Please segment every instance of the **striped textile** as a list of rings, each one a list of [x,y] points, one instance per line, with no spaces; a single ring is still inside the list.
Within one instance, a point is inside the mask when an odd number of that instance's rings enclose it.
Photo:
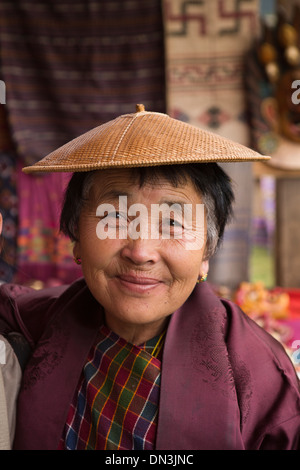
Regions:
[[[61,145],[90,129],[123,113],[134,112],[136,103],[144,103],[149,110],[165,111],[164,31],[160,0],[13,0],[0,0],[0,76],[6,85],[6,103],[13,137],[18,147],[19,158],[27,165],[40,159]]]
[[[164,335],[154,338],[140,347],[131,344],[111,331],[104,325],[100,330],[96,346],[92,348],[83,371],[82,377],[70,408],[62,439],[59,448],[73,450],[153,450],[155,445],[156,430],[160,385],[161,358]]]

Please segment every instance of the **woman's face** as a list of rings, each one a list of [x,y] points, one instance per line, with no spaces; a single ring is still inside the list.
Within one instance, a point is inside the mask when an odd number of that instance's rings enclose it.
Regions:
[[[79,239],[74,248],[74,256],[81,258],[83,274],[90,290],[99,303],[104,307],[107,326],[132,343],[139,344],[162,332],[168,316],[181,306],[192,292],[198,277],[207,272],[208,264],[202,259],[205,246],[205,229],[202,224],[200,234],[193,232],[199,239],[199,247],[191,250],[186,240],[187,233],[179,213],[184,204],[188,204],[194,208],[203,202],[191,182],[176,188],[162,178],[154,184],[146,183],[141,187],[132,181],[130,170],[118,169],[95,173],[88,204],[82,211],[79,222]],[[169,218],[166,210],[159,218],[151,217],[151,210],[155,207],[169,207],[175,203],[179,212],[169,212]],[[120,204],[120,195],[127,204],[127,213],[124,205]],[[151,227],[155,227],[156,235],[151,236]],[[195,214],[193,209],[192,221],[195,228]]]

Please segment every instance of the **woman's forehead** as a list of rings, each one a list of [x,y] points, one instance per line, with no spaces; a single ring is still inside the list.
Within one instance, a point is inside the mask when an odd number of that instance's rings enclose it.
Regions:
[[[112,181],[123,182],[123,181],[129,184],[138,184],[142,186],[145,183],[154,185],[155,184],[159,185],[167,181],[175,186],[186,183],[189,178],[173,166],[168,168],[162,167],[154,167],[123,168],[119,168],[95,171],[95,180],[98,182]]]
[[[199,199],[199,195],[189,178],[179,177],[174,185],[174,180],[170,179],[162,173],[157,172],[157,170],[149,168],[146,174],[142,175],[134,169],[115,169],[95,172],[92,188],[92,197],[98,199],[106,196],[117,197],[121,195],[136,196],[139,194],[148,195],[153,195],[163,193],[170,196],[181,196],[188,199]]]

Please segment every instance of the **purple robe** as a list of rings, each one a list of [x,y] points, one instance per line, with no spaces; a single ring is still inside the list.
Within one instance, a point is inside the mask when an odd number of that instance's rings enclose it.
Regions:
[[[182,307],[172,314],[168,327],[163,354],[160,399],[156,443],[156,450],[254,450],[258,449],[283,450],[300,449],[300,401],[299,382],[292,364],[281,345],[232,303],[218,298],[206,283],[197,286]],[[103,310],[90,293],[83,278],[70,286],[37,291],[13,285],[3,285],[0,291],[0,334],[15,331],[21,332],[35,349],[24,373],[22,389],[19,398],[15,449],[57,449],[63,431],[70,405],[89,351],[95,341],[97,330],[103,322]]]

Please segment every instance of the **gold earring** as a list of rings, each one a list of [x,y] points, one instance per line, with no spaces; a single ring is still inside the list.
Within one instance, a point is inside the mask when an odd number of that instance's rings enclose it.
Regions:
[[[81,259],[78,257],[74,257],[73,259],[77,265],[81,265]]]
[[[197,283],[204,282],[208,279],[207,278],[208,274],[206,273],[207,274],[203,274],[201,278],[198,278]]]

